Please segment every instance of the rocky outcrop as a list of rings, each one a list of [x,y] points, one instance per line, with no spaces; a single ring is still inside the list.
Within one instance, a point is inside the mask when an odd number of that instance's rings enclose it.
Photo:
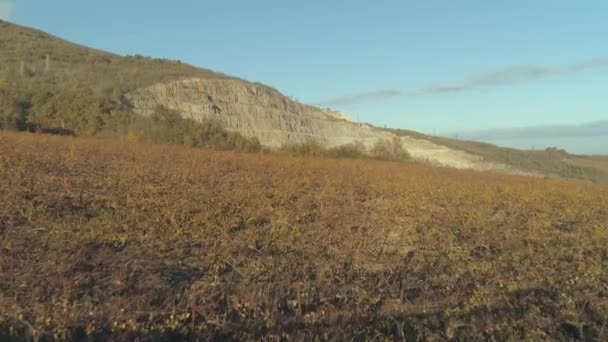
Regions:
[[[391,139],[397,136],[388,132],[376,129],[366,124],[357,123],[343,113],[302,104],[292,100],[269,87],[260,84],[247,82],[235,79],[219,79],[187,78],[164,83],[158,83],[127,94],[125,98],[134,111],[143,115],[150,115],[158,105],[181,112],[183,116],[197,120],[212,119],[220,121],[228,130],[237,131],[248,137],[257,137],[263,145],[270,147],[279,147],[286,144],[301,143],[313,140],[327,147],[339,146],[359,141],[368,148],[380,139]],[[486,162],[481,157],[435,144],[426,140],[409,137],[400,137],[403,146],[414,158],[437,165],[484,170],[496,170],[512,173],[522,173],[506,165]]]
[[[326,146],[336,146],[350,143],[357,140],[362,141],[373,140],[390,134],[377,131],[368,125],[356,123],[349,118],[345,114],[302,104],[292,100],[273,89],[262,85],[238,80],[189,78],[166,83],[159,83],[127,94],[126,98],[136,113],[148,115],[159,105],[179,111],[185,116],[196,120],[213,119],[220,121],[227,129],[237,131],[246,136],[258,138],[262,144],[271,147],[277,147],[287,144],[305,142],[312,139]]]

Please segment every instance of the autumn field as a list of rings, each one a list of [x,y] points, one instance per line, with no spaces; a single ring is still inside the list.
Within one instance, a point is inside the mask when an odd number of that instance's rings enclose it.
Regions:
[[[0,340],[135,340],[158,341],[185,340],[355,340],[440,341],[451,340],[607,340],[608,331],[608,184],[569,181],[437,168],[415,163],[291,157],[254,153],[221,152],[184,147],[0,132]]]

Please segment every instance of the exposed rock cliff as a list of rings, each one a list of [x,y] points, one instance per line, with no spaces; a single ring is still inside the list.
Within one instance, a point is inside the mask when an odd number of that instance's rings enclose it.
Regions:
[[[246,136],[256,136],[264,146],[276,147],[292,143],[301,143],[312,139],[326,146],[334,146],[346,144],[358,140],[363,141],[391,135],[386,133],[381,133],[369,126],[353,122],[345,114],[301,104],[292,100],[273,89],[259,84],[250,83],[238,80],[189,78],[165,83],[160,83],[127,94],[126,98],[137,113],[149,115],[160,104],[168,108],[178,110],[185,116],[199,120],[211,118],[221,121],[227,129],[239,131]]]
[[[135,112],[145,115],[150,115],[158,105],[180,111],[184,116],[199,120],[210,118],[219,120],[227,129],[237,131],[248,137],[257,137],[264,146],[279,147],[285,144],[302,143],[312,139],[328,147],[343,145],[357,141],[368,147],[372,145],[379,139],[392,139],[395,135],[374,128],[368,125],[355,122],[343,113],[301,104],[292,100],[269,87],[260,84],[231,79],[218,79],[187,78],[179,80],[157,84],[128,93],[125,97]],[[484,170],[492,169],[507,172],[520,173],[506,165],[486,162],[478,156],[432,143],[430,141],[408,137],[401,137],[402,144],[414,158],[435,164],[460,168],[470,168]]]

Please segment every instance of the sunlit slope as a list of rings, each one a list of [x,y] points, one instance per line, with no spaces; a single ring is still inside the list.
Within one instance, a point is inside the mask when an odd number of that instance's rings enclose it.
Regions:
[[[7,133],[0,133],[0,339],[12,334],[47,333],[71,339],[87,335],[101,339],[214,337],[256,340],[263,338],[323,336],[340,340],[389,338],[400,335],[436,340],[483,338],[522,340],[547,340],[572,338],[603,339],[606,335],[608,263],[608,187],[604,185],[430,167],[422,164],[303,158],[221,152],[178,147]]]

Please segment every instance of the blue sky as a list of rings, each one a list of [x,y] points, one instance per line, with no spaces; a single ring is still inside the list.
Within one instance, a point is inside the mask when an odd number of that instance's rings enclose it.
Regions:
[[[322,105],[345,111],[355,118],[375,124],[439,133],[514,127],[578,124],[608,119],[608,43],[608,1],[522,0],[498,1],[444,0],[409,1],[309,0],[305,1],[271,0],[165,1],[0,0],[0,15],[19,24],[36,27],[75,42],[122,54],[136,54],[170,58],[270,85],[302,102]]]

